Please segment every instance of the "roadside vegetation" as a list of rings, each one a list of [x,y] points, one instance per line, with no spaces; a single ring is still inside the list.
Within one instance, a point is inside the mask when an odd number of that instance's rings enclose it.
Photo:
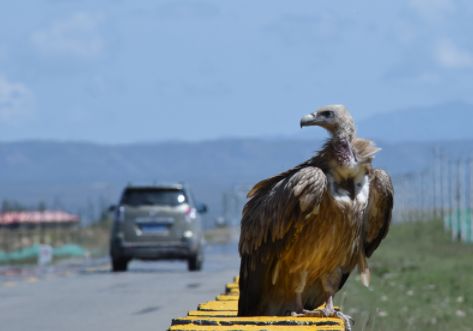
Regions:
[[[110,228],[113,221],[107,216],[101,218],[97,221],[91,224],[80,229],[79,244],[87,249],[92,257],[102,257],[108,255],[109,247]]]
[[[473,322],[473,246],[452,241],[449,234],[445,232],[440,221],[414,222],[393,225],[386,239],[370,260],[371,278],[371,288],[367,289],[361,283],[356,271],[352,275],[342,291],[337,294],[336,303],[355,320],[354,330],[372,331],[427,330],[432,331],[449,330],[462,331],[472,330]]]

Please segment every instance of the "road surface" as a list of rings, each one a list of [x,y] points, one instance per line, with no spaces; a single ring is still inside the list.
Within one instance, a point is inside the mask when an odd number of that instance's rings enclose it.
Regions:
[[[132,261],[129,266],[129,271],[124,273],[111,273],[107,258],[92,260],[87,262],[65,263],[43,270],[36,268],[0,268],[0,329],[12,331],[102,331],[106,330],[115,331],[153,331],[166,330],[172,318],[185,315],[188,310],[196,308],[198,303],[210,300],[223,291],[225,283],[229,282],[238,272],[239,262],[236,245],[207,246],[204,271],[189,273],[184,262],[150,262]]]

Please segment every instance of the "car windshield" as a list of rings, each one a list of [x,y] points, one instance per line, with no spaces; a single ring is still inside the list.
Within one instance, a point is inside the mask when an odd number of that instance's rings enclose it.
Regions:
[[[168,206],[177,206],[186,202],[187,200],[186,196],[182,190],[176,189],[170,189],[142,188],[138,189],[134,188],[135,189],[127,189],[124,193],[122,197],[121,204],[131,206],[151,205]]]

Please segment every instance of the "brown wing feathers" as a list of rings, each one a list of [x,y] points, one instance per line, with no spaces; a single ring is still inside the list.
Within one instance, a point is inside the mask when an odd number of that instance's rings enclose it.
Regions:
[[[326,190],[326,178],[322,171],[314,166],[302,165],[288,171],[260,182],[248,193],[250,198],[243,211],[239,249],[241,255],[240,280],[239,316],[258,315],[263,308],[263,304],[260,300],[273,282],[274,272],[281,249],[284,245],[304,223],[306,214],[319,204]]]
[[[370,257],[387,234],[391,222],[393,203],[393,188],[391,180],[388,174],[384,171],[379,169],[374,169],[370,185],[370,193],[368,205],[365,212],[364,229],[364,247],[366,256]]]

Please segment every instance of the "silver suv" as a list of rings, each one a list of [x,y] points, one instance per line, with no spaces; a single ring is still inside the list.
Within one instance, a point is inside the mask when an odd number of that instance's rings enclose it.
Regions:
[[[124,189],[118,206],[112,206],[115,216],[111,232],[110,251],[113,271],[126,271],[129,261],[133,259],[151,260],[170,259],[180,259],[187,260],[189,271],[201,270],[203,261],[203,235],[200,214],[207,212],[207,207],[203,204],[197,204],[194,200],[192,195],[187,187],[181,184],[173,184],[169,185],[137,186],[129,186]]]

